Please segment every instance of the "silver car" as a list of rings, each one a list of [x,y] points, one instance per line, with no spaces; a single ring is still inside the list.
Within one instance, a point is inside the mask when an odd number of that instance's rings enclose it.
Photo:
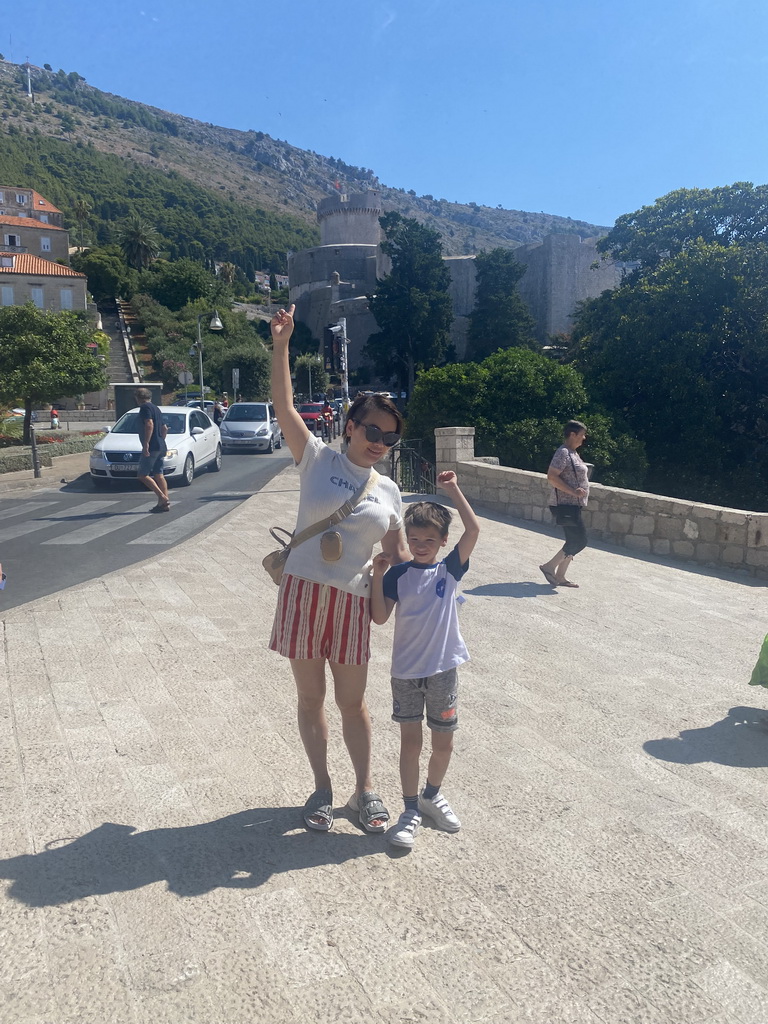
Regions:
[[[221,440],[224,451],[233,451],[239,449],[265,451],[270,453],[282,447],[282,436],[271,402],[239,402],[230,406],[220,424]]]

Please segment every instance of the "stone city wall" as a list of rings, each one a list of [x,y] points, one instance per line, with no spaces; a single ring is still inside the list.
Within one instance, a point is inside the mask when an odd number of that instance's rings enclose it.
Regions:
[[[652,554],[703,565],[742,570],[759,577],[768,577],[768,514],[734,509],[633,491],[591,483],[589,502],[582,515],[590,537],[621,546],[639,554]],[[461,488],[470,500],[489,509],[515,518],[548,524],[554,523],[548,509],[550,487],[544,474],[504,467],[474,456],[474,427],[447,427],[435,429],[437,473],[450,468],[458,472]]]

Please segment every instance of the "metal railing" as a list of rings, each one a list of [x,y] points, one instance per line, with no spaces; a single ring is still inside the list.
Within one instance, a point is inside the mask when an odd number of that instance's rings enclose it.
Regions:
[[[436,466],[421,454],[421,441],[410,439],[408,445],[401,444],[391,450],[391,476],[401,491],[409,493],[432,494],[436,493]]]

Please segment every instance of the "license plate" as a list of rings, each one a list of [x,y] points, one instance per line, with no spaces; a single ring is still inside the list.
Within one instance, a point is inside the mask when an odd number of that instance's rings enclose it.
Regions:
[[[112,464],[111,467],[112,472],[125,473],[137,473],[138,468],[137,464]]]

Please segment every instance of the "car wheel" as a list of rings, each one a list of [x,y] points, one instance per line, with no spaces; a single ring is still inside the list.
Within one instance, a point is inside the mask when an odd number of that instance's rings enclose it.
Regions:
[[[278,437],[277,441],[275,443],[275,448],[277,449],[281,449],[282,447],[282,434],[279,434]]]
[[[194,477],[194,460],[192,455],[189,453],[185,461],[180,482],[182,486],[188,486],[192,484]]]
[[[220,444],[217,447],[215,456],[211,463],[209,463],[209,471],[216,472],[220,471],[222,463],[222,448]]]
[[[106,490],[111,489],[111,480],[103,478],[91,477],[91,481],[94,488],[98,490]]]
[[[267,450],[267,453],[270,454],[274,452],[275,448],[274,437],[270,436],[269,442]]]

